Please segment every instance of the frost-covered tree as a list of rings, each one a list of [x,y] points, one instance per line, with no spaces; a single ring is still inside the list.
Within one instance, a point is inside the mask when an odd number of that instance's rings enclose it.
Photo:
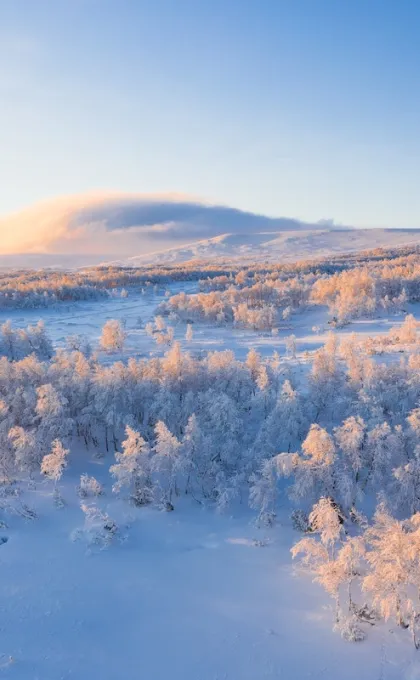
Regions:
[[[45,475],[48,479],[52,481],[54,485],[54,490],[53,492],[55,505],[58,507],[62,507],[64,503],[58,488],[58,483],[62,476],[64,470],[67,466],[68,462],[67,458],[70,450],[64,448],[60,440],[56,439],[52,444],[51,452],[43,457],[41,464],[41,473]]]
[[[81,474],[79,486],[77,490],[78,494],[81,498],[96,497],[103,495],[103,487],[98,480],[94,477],[86,474]]]
[[[282,319],[286,321],[290,319],[292,312],[292,308],[289,306],[287,306],[282,312]]]
[[[341,584],[345,581],[344,571],[337,565],[336,554],[337,544],[342,531],[342,525],[336,508],[330,499],[322,497],[314,506],[309,516],[309,523],[312,531],[319,535],[319,539],[310,537],[306,537],[297,542],[291,550],[293,559],[302,554],[301,563],[315,573],[315,581],[321,583],[335,600],[336,606],[336,622],[339,617],[339,592]]]
[[[314,423],[310,428],[307,436],[302,444],[302,456],[295,455],[291,458],[294,477],[294,483],[290,491],[292,497],[296,500],[304,500],[316,499],[322,496],[334,496],[334,478],[333,474],[336,452],[333,440],[326,430]]]
[[[314,506],[309,516],[310,525],[313,531],[319,534],[321,542],[329,551],[330,558],[334,556],[334,551],[335,545],[342,531],[342,525],[337,507],[329,497],[322,497]]]
[[[296,336],[292,334],[285,339],[285,343],[287,355],[292,358],[296,358],[297,344],[296,340]]]
[[[335,428],[334,433],[335,440],[341,453],[337,461],[335,476],[336,480],[336,487],[340,501],[347,509],[353,508],[362,494],[361,479],[362,472],[365,464],[365,459],[367,443],[367,428],[362,418],[351,416],[345,420],[340,427]]]
[[[393,497],[393,505],[398,509],[402,509],[408,511],[410,515],[420,512],[420,446],[416,446],[415,455],[409,462],[394,469],[393,473],[396,480]]]
[[[126,337],[126,333],[120,321],[114,319],[110,319],[104,324],[100,341],[100,345],[103,350],[111,352],[116,351],[120,351],[123,349]]]
[[[318,350],[315,354],[309,379],[310,389],[310,397],[315,409],[315,419],[319,419],[320,415],[333,421],[340,412],[343,403],[346,397],[345,377],[336,354],[328,350],[329,347]]]
[[[256,381],[261,367],[261,357],[259,353],[252,347],[249,351],[246,358],[246,365],[250,371],[252,377],[254,381]]]
[[[155,444],[153,448],[153,454],[151,462],[152,470],[157,477],[157,483],[160,489],[160,496],[159,500],[167,510],[174,510],[173,497],[177,490],[177,478],[180,471],[180,464],[182,459],[180,457],[180,443],[176,437],[170,432],[164,422],[160,421],[155,425]]]
[[[364,450],[366,446],[366,426],[362,418],[351,416],[345,420],[340,427],[335,428],[334,433],[335,439],[342,452],[346,457],[350,466],[356,474],[363,466],[363,460]]]
[[[364,558],[366,550],[363,537],[359,536],[346,536],[345,541],[339,549],[335,561],[335,568],[338,575],[340,583],[346,585],[346,603],[349,616],[354,611],[355,607],[353,591],[354,584],[357,583],[363,571],[364,565]],[[327,580],[323,584],[320,579],[320,583],[327,589]]]
[[[80,352],[87,357],[90,357],[92,353],[92,348],[90,343],[87,337],[82,335],[71,335],[66,338],[66,343],[69,350],[72,351]]]
[[[147,335],[152,336],[153,336],[154,332],[154,327],[152,323],[151,322],[147,322],[145,326],[145,331]]]
[[[327,335],[327,339],[324,345],[324,351],[329,355],[336,355],[338,350],[339,345],[339,341],[336,333],[329,331]]]
[[[185,338],[187,342],[191,342],[193,338],[193,329],[191,324],[187,324],[186,335],[185,333]]]
[[[82,528],[77,529],[72,532],[71,537],[73,541],[83,541],[89,549],[95,548],[101,550],[107,549],[118,540],[123,540],[124,538],[118,525],[107,513],[102,510],[95,504],[91,504],[81,503],[81,509],[84,515],[84,524]]]
[[[393,469],[398,463],[400,459],[400,443],[388,423],[384,422],[376,426],[368,433],[367,442],[369,457],[367,460],[367,472],[363,487],[364,491],[368,485],[380,487],[389,476],[389,471]]]
[[[41,472],[56,485],[61,478],[63,472],[67,464],[67,458],[69,450],[65,449],[59,440],[55,440],[52,445],[51,452],[43,457],[41,465]]]
[[[199,483],[199,477],[205,475],[206,468],[209,462],[206,456],[206,451],[207,447],[195,413],[193,413],[188,420],[179,450],[180,465],[184,475],[185,481],[185,493],[189,493],[195,485],[194,482]]]
[[[231,506],[235,499],[237,499],[240,495],[240,487],[244,477],[240,474],[234,475],[228,478],[221,471],[217,478],[215,487],[216,507],[216,511],[221,514],[227,511]]]
[[[406,419],[410,429],[410,434],[415,445],[420,437],[420,408],[414,408]]]
[[[398,332],[397,330],[399,340],[401,343],[408,344],[413,344],[417,342],[417,333],[418,323],[415,318],[412,314],[408,314],[405,318],[403,323]]]
[[[365,533],[365,538],[368,545],[368,550],[366,557],[371,569],[363,580],[363,590],[369,594],[375,607],[377,607],[385,619],[394,618],[398,625],[411,628],[415,645],[418,646],[416,624],[420,610],[419,598],[420,576],[420,518],[418,514],[414,515],[409,522],[404,523],[392,518],[382,503],[376,511],[373,525]]]
[[[257,376],[256,381],[257,386],[260,392],[265,392],[269,389],[270,381],[267,369],[265,365],[261,365],[258,372]]]
[[[278,496],[278,471],[276,457],[262,462],[259,472],[251,474],[250,483],[249,502],[250,506],[258,511],[258,514],[256,522],[257,526],[273,526],[276,515],[276,507]]]
[[[2,354],[3,354],[12,361],[19,358],[18,353],[18,343],[17,336],[13,330],[12,325],[10,319],[1,326],[0,332],[0,336],[2,349]]]
[[[276,403],[265,421],[263,421],[256,439],[255,448],[256,454],[259,456],[267,457],[281,451],[289,451],[293,448],[299,445],[307,423],[303,410],[302,400],[300,395],[292,386],[289,380],[285,380],[278,394]]]
[[[41,319],[36,325],[27,327],[25,334],[25,339],[28,345],[28,354],[34,353],[41,360],[50,359],[53,355],[53,347],[50,339],[47,335],[44,322]]]
[[[153,494],[151,477],[150,462],[150,447],[138,432],[128,426],[126,428],[126,438],[122,443],[122,452],[115,455],[117,463],[110,468],[110,473],[116,480],[112,490],[118,494],[124,488],[128,488],[130,495],[130,499],[137,505],[143,505],[151,502]]]
[[[67,417],[66,411],[67,401],[57,389],[50,383],[42,385],[36,389],[37,400],[35,409],[37,426],[37,440],[42,451],[48,448],[53,440],[66,438],[70,432],[72,423],[71,419]]]
[[[31,478],[34,472],[39,469],[42,456],[34,432],[24,429],[23,427],[15,426],[9,430],[8,437],[12,444],[15,455],[15,460],[16,466],[20,471],[27,472]]]
[[[159,315],[155,317],[154,321],[156,330],[161,332],[165,330],[166,328],[166,324],[165,319],[161,316]]]

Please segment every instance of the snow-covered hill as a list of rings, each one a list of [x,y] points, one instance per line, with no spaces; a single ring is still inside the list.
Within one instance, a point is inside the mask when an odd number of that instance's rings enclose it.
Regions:
[[[412,244],[420,244],[420,230],[361,229],[282,231],[245,234],[226,234],[212,238],[191,243],[187,245],[128,258],[124,263],[135,265],[150,263],[176,263],[194,260],[231,259],[243,261],[295,261],[301,259],[327,257],[334,254],[355,252],[361,250]]]
[[[194,241],[180,246],[144,253],[139,245],[140,253],[132,256],[123,255],[112,259],[108,253],[83,254],[79,253],[56,254],[52,253],[8,254],[0,255],[0,268],[72,268],[103,264],[114,264],[128,266],[139,266],[149,264],[167,264],[194,261],[218,260],[222,261],[233,260],[239,262],[264,261],[277,262],[296,261],[303,259],[320,258],[377,248],[420,244],[420,230],[374,229],[343,230],[330,229],[326,230],[279,231],[271,232],[236,234],[229,233],[211,238]]]
[[[196,198],[168,195],[126,194],[102,194],[98,195],[83,195],[60,198],[33,206],[15,214],[0,218],[0,254],[14,255],[20,253],[59,255],[90,256],[94,262],[100,257],[128,257],[132,255],[143,255],[159,250],[177,247],[204,239],[219,237],[225,233],[252,236],[257,233],[325,229],[325,222],[306,223],[297,219],[285,217],[270,217],[222,205],[212,204]]]
[[[13,215],[0,217],[0,267],[76,267],[112,262],[135,265],[221,258],[245,261],[257,260],[282,261],[320,257],[378,247],[420,243],[420,230],[364,229],[337,226],[330,220],[308,223],[294,218],[265,216],[185,196],[114,193],[65,197],[34,206]]]

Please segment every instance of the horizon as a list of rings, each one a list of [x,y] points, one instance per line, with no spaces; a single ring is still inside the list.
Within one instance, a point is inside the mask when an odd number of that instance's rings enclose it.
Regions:
[[[33,261],[48,263],[54,255],[69,263],[72,256],[75,264],[81,261],[102,262],[146,263],[163,259],[187,260],[193,258],[235,257],[240,253],[246,257],[287,259],[291,257],[303,259],[315,252],[320,256],[338,251],[347,252],[385,246],[407,245],[418,241],[419,229],[362,229],[325,220],[309,223],[282,216],[274,217],[244,211],[225,205],[212,204],[187,195],[141,194],[113,192],[75,195],[42,202],[0,220],[0,256],[4,262],[22,262],[22,257],[30,255]]]

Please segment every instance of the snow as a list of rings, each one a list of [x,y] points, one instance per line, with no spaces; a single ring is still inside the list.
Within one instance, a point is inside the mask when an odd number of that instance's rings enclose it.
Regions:
[[[322,678],[326,680],[369,680],[382,677],[389,680],[420,677],[420,667],[406,634],[396,632],[390,636],[385,628],[369,631],[369,643],[351,645],[331,632],[331,608],[320,588],[312,586],[309,578],[295,573],[288,550],[296,535],[286,525],[267,532],[253,528],[250,513],[241,507],[229,518],[184,502],[171,514],[145,508],[136,510],[111,499],[109,484],[102,503],[111,516],[123,521],[131,514],[127,541],[88,555],[83,544],[71,542],[69,535],[83,521],[75,492],[77,468],[102,478],[98,464],[88,460],[84,451],[62,484],[66,508],[55,510],[48,484],[26,493],[25,500],[38,509],[39,519],[26,523],[18,517],[10,517],[10,527],[2,532],[9,540],[0,547],[2,573],[0,596],[3,620],[0,651],[4,656],[3,677],[19,680],[68,678],[109,680],[133,677],[182,680],[245,680],[285,678]],[[254,539],[270,539],[263,547],[256,546]],[[6,665],[10,655],[14,663]],[[381,647],[386,634],[386,648]]]
[[[256,529],[252,524],[255,514],[239,503],[225,517],[186,499],[168,513],[149,508],[137,509],[113,498],[108,468],[115,461],[111,452],[101,462],[93,458],[94,450],[71,450],[70,463],[60,484],[66,505],[62,510],[54,509],[51,484],[46,482],[24,492],[22,499],[37,510],[39,517],[30,522],[14,515],[7,516],[8,527],[0,531],[0,605],[2,612],[0,672],[11,680],[107,679],[139,677],[156,680],[293,680],[386,680],[420,680],[420,661],[406,632],[382,623],[369,631],[369,641],[359,644],[348,644],[331,631],[332,609],[327,595],[306,576],[296,570],[290,556],[290,546],[298,539],[284,513],[274,530]],[[51,309],[2,312],[0,322],[10,318],[20,328],[43,317],[55,347],[63,346],[67,335],[84,334],[96,345],[106,319],[125,320],[128,338],[122,355],[103,355],[104,361],[166,352],[145,333],[144,325],[154,317],[156,306],[164,299],[162,293],[132,294],[127,297]],[[267,357],[278,349],[284,360],[285,338],[292,333],[297,337],[298,361],[303,365],[303,352],[315,350],[324,343],[329,329],[327,309],[319,308],[295,315],[281,327],[278,335],[194,323],[192,340],[186,343],[184,322],[175,327],[175,337],[192,352],[232,349],[241,360],[252,346]],[[105,486],[106,494],[98,503],[121,525],[128,524],[127,540],[104,551],[87,551],[85,544],[71,541],[72,531],[84,523],[76,490],[81,473],[93,475]],[[388,331],[404,319],[400,316],[356,321],[337,332],[339,336],[355,332],[361,337]],[[197,284],[171,284],[171,292],[194,291]],[[420,306],[410,304],[408,310],[420,318]],[[137,326],[140,315],[144,327]],[[319,334],[311,329],[320,326]]]
[[[113,297],[99,301],[79,302],[68,305],[61,303],[52,308],[0,310],[0,324],[10,319],[14,327],[23,328],[41,319],[45,321],[46,330],[55,348],[64,347],[68,336],[83,335],[97,348],[102,328],[107,320],[116,319],[125,323],[127,339],[124,351],[118,355],[114,353],[101,357],[106,361],[113,361],[117,358],[142,357],[151,355],[162,356],[168,349],[168,345],[157,345],[155,339],[146,334],[144,326],[155,318],[158,306],[164,299],[165,290],[169,290],[172,296],[180,292],[195,293],[198,285],[193,282],[171,284],[157,292],[143,294],[131,290],[127,298]],[[274,350],[284,357],[287,338],[292,334],[296,336],[298,356],[317,350],[324,344],[331,327],[328,323],[330,319],[327,308],[318,306],[292,315],[291,319],[280,324],[278,336],[274,336],[268,331],[235,328],[230,325],[218,326],[200,322],[193,322],[193,338],[188,342],[185,338],[187,323],[181,322],[174,325],[174,339],[180,342],[182,348],[196,354],[211,351],[233,350],[238,359],[243,360],[252,346],[264,357],[271,356]],[[400,313],[371,319],[358,319],[345,326],[334,331],[339,338],[355,333],[362,340],[372,335],[385,334],[394,326],[398,327],[404,321],[405,313]],[[420,304],[407,304],[406,310],[420,320]],[[173,325],[170,320],[164,319],[169,326]]]
[[[119,260],[116,262],[133,266],[149,263],[176,263],[194,260],[208,260],[223,259],[244,262],[266,261],[273,262],[284,262],[325,257],[385,246],[388,247],[420,243],[420,230],[412,229],[321,229],[288,230],[248,233],[228,233],[180,246]]]
[[[162,248],[220,235],[225,232],[244,233],[279,230],[322,229],[325,223],[306,223],[293,218],[281,217],[274,218],[248,212],[222,205],[211,204],[200,199],[178,194],[152,194],[109,192],[65,196],[33,205],[17,213],[0,217],[0,233],[3,253],[11,254],[16,262],[14,253],[29,253],[39,260],[38,254],[46,254],[46,261],[51,260],[50,255],[73,253],[77,258],[90,255],[94,261],[106,254],[110,257],[138,255],[156,250],[156,243]]]
[[[420,243],[420,229],[357,229],[335,225],[327,220],[310,223],[287,217],[269,217],[238,210],[227,206],[215,205],[181,195],[167,195],[100,193],[65,197],[31,206],[20,212],[0,218],[0,231],[3,253],[0,257],[0,267],[33,267],[72,268],[110,262],[133,265],[178,262],[224,258],[243,262],[268,261],[295,261],[299,259],[322,257],[378,247]]]

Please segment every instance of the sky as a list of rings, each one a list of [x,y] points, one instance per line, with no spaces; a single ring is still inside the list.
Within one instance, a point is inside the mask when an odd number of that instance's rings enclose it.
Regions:
[[[308,221],[330,218],[352,226],[420,227],[420,40],[420,2],[410,0],[0,0],[0,216],[19,210],[35,202],[80,192],[105,191],[180,193],[271,216],[286,216]]]

